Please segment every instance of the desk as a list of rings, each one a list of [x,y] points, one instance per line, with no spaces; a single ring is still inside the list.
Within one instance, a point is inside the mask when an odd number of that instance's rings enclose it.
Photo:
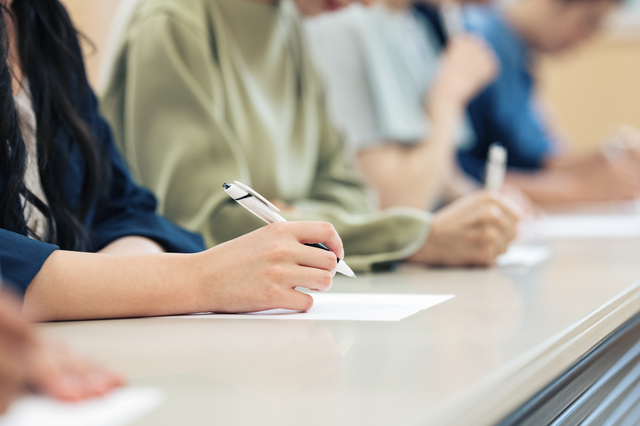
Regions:
[[[332,292],[350,292],[456,294],[455,298],[399,322],[371,322],[224,320],[157,318],[41,324],[40,329],[47,337],[65,342],[72,348],[129,376],[131,385],[160,387],[167,397],[163,406],[139,421],[135,426],[212,425],[489,425],[500,421],[553,381],[640,310],[640,239],[551,241],[552,258],[532,269],[446,270],[406,266],[397,272],[359,277],[356,281],[337,276]]]

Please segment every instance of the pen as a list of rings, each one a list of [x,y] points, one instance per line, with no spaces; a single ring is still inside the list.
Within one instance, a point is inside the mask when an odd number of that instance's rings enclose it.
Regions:
[[[278,214],[280,210],[274,205],[255,191],[242,183],[235,180],[234,184],[223,183],[223,187],[226,193],[232,198],[246,209],[270,225],[272,223],[285,222],[287,221]],[[338,258],[337,272],[350,277],[357,277],[346,263],[342,260]],[[306,244],[305,245],[330,251],[328,247],[321,243]]]
[[[502,187],[506,171],[507,159],[507,149],[499,143],[493,143],[489,148],[485,172],[485,189],[491,191],[499,191]]]

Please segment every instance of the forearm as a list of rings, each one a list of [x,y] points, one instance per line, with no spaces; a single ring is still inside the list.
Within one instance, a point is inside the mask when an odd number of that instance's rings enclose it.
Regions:
[[[163,254],[117,255],[56,251],[47,260],[28,288],[25,296],[23,308],[25,314],[34,321],[69,320],[149,316],[176,314],[200,311],[198,281],[195,276],[198,270],[194,260],[197,255]]]
[[[516,172],[508,172],[505,178],[505,183],[516,187],[528,196],[533,202],[544,205],[555,204],[565,202],[572,202],[581,201],[581,189],[578,181],[572,175],[561,170],[543,170],[532,173]]]
[[[604,161],[606,161],[603,155],[596,151],[584,154],[573,154],[554,156],[549,157],[544,163],[544,168],[550,170],[576,171],[599,165]]]
[[[428,112],[431,129],[429,137],[412,147],[405,147],[397,145],[386,145],[362,152],[359,156],[360,167],[380,193],[381,207],[405,206],[422,209],[429,208],[440,197],[453,170],[455,141],[463,109],[459,104],[441,98],[437,98],[429,103]]]

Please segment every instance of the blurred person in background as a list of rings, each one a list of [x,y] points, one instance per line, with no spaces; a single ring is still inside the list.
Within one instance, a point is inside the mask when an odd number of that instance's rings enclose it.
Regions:
[[[640,137],[637,131],[629,127],[622,128],[605,142],[600,151],[583,154],[571,153],[559,132],[553,128],[552,121],[538,97],[534,69],[536,57],[543,54],[556,55],[572,50],[595,34],[608,14],[620,4],[619,0],[515,0],[500,8],[485,6],[467,6],[464,11],[464,19],[469,30],[489,43],[499,61],[501,70],[497,79],[491,84],[470,104],[469,111],[476,135],[476,144],[459,150],[460,164],[467,173],[477,179],[482,179],[484,163],[489,145],[498,140],[508,149],[509,170],[505,181],[519,188],[535,201],[545,204],[590,201],[622,200],[640,197]]]
[[[456,32],[445,48],[444,41],[447,32],[459,28],[445,28],[439,15],[444,0],[416,3],[410,0],[381,0],[371,7],[354,5],[342,11],[309,20],[306,25],[315,59],[327,91],[327,100],[332,120],[343,135],[360,168],[379,193],[382,207],[405,206],[426,209],[436,208],[447,198],[454,198],[476,188],[461,177],[456,168],[456,150],[459,145],[467,146],[474,143],[474,136],[465,113],[468,102],[493,80],[499,71],[497,60],[488,45],[477,37]],[[455,8],[450,8],[450,16],[455,19]]]
[[[374,198],[347,157],[342,141],[327,116],[323,89],[312,64],[301,24],[300,11],[307,15],[334,8],[335,3],[318,0],[275,1],[257,0],[138,0],[119,24],[122,31],[114,35],[114,56],[107,59],[108,84],[102,98],[102,110],[113,125],[116,139],[136,178],[156,193],[163,214],[187,228],[202,233],[210,247],[260,227],[261,222],[224,194],[222,182],[238,179],[278,205],[287,220],[320,220],[332,223],[342,237],[347,261],[352,268],[363,271],[385,269],[402,260],[445,265],[490,265],[515,236],[519,209],[499,194],[478,194],[433,216],[422,210],[406,208],[380,210]]]

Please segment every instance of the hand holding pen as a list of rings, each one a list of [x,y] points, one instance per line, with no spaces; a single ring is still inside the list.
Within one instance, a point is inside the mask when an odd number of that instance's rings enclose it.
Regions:
[[[278,214],[280,210],[266,199],[249,187],[235,180],[234,184],[223,183],[223,188],[227,194],[246,209],[264,221],[269,224],[286,222],[287,221]],[[339,258],[337,260],[337,272],[350,277],[357,277],[344,261]],[[304,244],[308,246],[321,249],[327,251],[331,249],[321,242],[313,241],[305,241]]]

